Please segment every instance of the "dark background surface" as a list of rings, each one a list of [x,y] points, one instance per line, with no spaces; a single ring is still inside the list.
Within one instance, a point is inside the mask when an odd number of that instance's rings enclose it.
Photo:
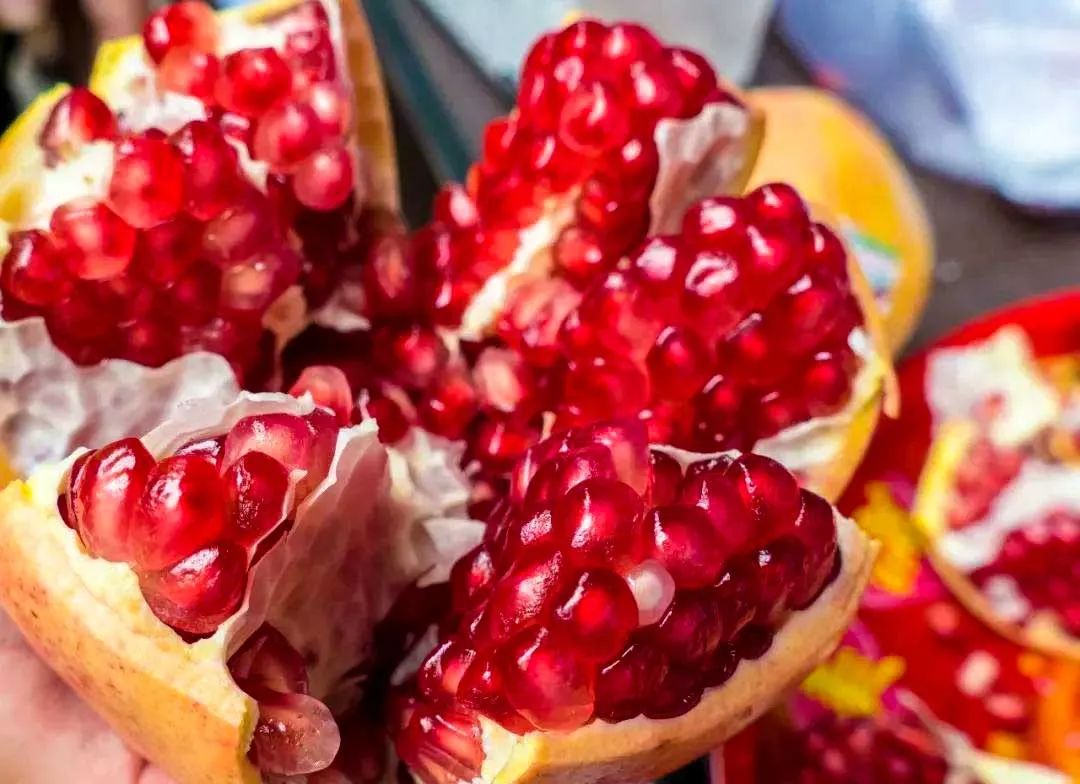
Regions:
[[[933,224],[938,255],[930,301],[910,347],[916,347],[981,313],[1028,296],[1068,286],[1080,286],[1080,215],[1041,215],[1019,210],[985,189],[915,168],[911,170]],[[367,0],[365,4],[378,40],[394,102],[404,200],[413,223],[423,219],[436,183],[445,178],[459,178],[475,155],[475,142],[485,122],[511,106],[514,86],[491,81],[477,69],[437,22],[412,0]],[[752,85],[810,84],[809,75],[774,30],[770,32]]]

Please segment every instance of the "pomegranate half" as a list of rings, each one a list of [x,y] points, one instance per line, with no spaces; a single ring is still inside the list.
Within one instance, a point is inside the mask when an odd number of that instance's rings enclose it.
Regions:
[[[152,15],[142,36],[108,43],[100,51],[89,88],[59,88],[41,97],[0,140],[0,158],[13,162],[0,185],[8,253],[3,264],[1,341],[12,358],[3,372],[10,388],[3,451],[17,473],[25,474],[41,461],[58,459],[77,444],[97,444],[150,428],[183,399],[274,386],[279,347],[311,318],[334,319],[332,296],[352,256],[367,241],[374,218],[397,206],[394,164],[387,111],[369,31],[355,4],[315,0],[265,3],[217,16],[198,0],[183,0]],[[160,386],[161,395],[129,396],[124,389]],[[63,399],[75,400],[68,416],[54,416]]]
[[[1036,359],[1026,336],[1018,327],[1005,327],[985,340],[963,347],[938,349],[930,354],[927,367],[927,396],[935,422],[933,440],[920,479],[914,510],[915,520],[929,539],[929,553],[935,568],[965,606],[1004,635],[1039,650],[1080,661],[1080,596],[1077,592],[1077,564],[1080,560],[1080,476],[1076,411],[1080,411],[1080,394],[1075,382],[1076,356]]]
[[[251,782],[292,775],[348,777],[350,759],[381,759],[374,728],[385,725],[412,773],[423,781],[459,781],[462,755],[477,763],[467,781],[627,781],[667,772],[737,732],[828,655],[851,620],[877,548],[820,498],[800,490],[790,474],[767,458],[731,454],[703,461],[648,449],[641,424],[632,421],[576,429],[538,445],[517,468],[517,491],[499,526],[458,517],[466,493],[460,473],[435,465],[423,476],[387,456],[370,421],[344,428],[332,409],[280,395],[244,395],[231,405],[202,404],[140,439],[125,439],[44,469],[0,494],[0,602],[42,657],[130,743],[180,782]],[[469,628],[465,615],[508,650],[532,633],[544,646],[509,714],[458,705],[438,688],[446,643]],[[666,703],[600,713],[596,698],[562,701],[567,666],[582,677],[586,694],[598,695],[599,650],[621,662],[630,633],[659,662],[667,644],[682,635],[715,663],[707,686],[694,667],[672,667],[658,688]],[[445,644],[431,652],[428,634],[407,635],[409,646],[387,645],[403,618],[441,624]],[[544,552],[565,559],[566,573],[549,580],[520,580],[522,566]],[[591,633],[598,647],[583,657],[556,627],[559,623]],[[550,601],[577,586],[585,593],[556,617]],[[707,598],[714,610],[675,622],[668,617]],[[558,526],[526,525],[525,512],[542,515],[555,504]],[[604,585],[630,603],[631,617],[605,601]],[[492,555],[488,586],[475,554],[483,549]],[[579,508],[577,535],[563,539],[573,508]],[[735,623],[719,630],[715,613],[728,611]]]

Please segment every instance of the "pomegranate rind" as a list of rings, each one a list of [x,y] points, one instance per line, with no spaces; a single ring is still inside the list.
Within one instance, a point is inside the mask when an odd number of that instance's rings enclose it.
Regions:
[[[71,88],[65,84],[60,84],[38,95],[0,137],[0,219],[3,223],[3,246],[7,246],[6,236],[9,227],[20,223],[27,214],[36,191],[41,169],[44,165],[44,154],[37,142],[38,133],[46,121],[52,108]]]
[[[485,760],[481,778],[494,784],[546,782],[598,784],[649,780],[666,774],[724,742],[760,716],[787,691],[795,687],[834,650],[851,622],[869,578],[878,548],[852,521],[837,517],[837,539],[843,567],[833,582],[808,609],[794,613],[779,629],[768,652],[756,661],[742,661],[732,678],[723,685],[707,691],[697,707],[674,719],[652,720],[641,717],[613,724],[597,721],[567,733],[530,733],[520,737],[483,718]]]
[[[396,210],[399,204],[396,155],[387,96],[370,27],[358,3],[339,0],[326,0],[338,9],[341,40],[348,66],[342,73],[350,80],[353,89],[354,129],[351,136],[368,157],[371,165],[371,191],[368,197],[370,204]],[[141,36],[135,35],[103,42],[92,65],[89,88],[112,104],[112,99],[126,93],[133,67],[137,70],[143,61],[143,42]],[[220,13],[223,18],[236,17],[252,25],[282,14],[298,4],[298,0],[264,0],[237,9]]]
[[[895,252],[898,263],[896,280],[892,283],[882,309],[889,347],[895,354],[913,333],[927,300],[934,259],[933,235],[926,210],[907,170],[884,136],[861,114],[833,94],[813,88],[795,87],[771,87],[749,90],[746,95],[749,103],[764,114],[769,131],[763,142],[750,179],[750,187],[778,180],[792,183],[810,203],[823,206],[844,218],[852,227]]]
[[[1006,621],[995,610],[979,588],[939,550],[936,544],[947,529],[946,512],[957,472],[969,453],[970,446],[979,435],[978,426],[972,421],[954,420],[943,423],[935,433],[917,488],[913,509],[913,519],[926,540],[927,555],[936,572],[961,603],[971,612],[1003,636],[1025,647],[1076,662],[1080,662],[1080,640],[1066,632],[1051,614],[1036,612],[1023,624]]]
[[[293,528],[251,568],[245,603],[209,637],[189,644],[151,613],[131,567],[90,556],[57,512],[57,493],[78,454],[9,485],[0,497],[0,608],[7,612],[37,653],[138,752],[164,770],[180,784],[244,783],[263,781],[246,757],[258,714],[255,702],[232,682],[226,660],[263,622],[271,622],[309,661],[311,695],[342,711],[356,702],[358,683],[346,676],[370,650],[372,628],[404,586],[434,568],[446,568],[439,558],[456,558],[482,536],[483,524],[454,517],[448,506],[441,521],[428,520],[432,504],[410,505],[407,492],[391,493],[391,484],[406,480],[391,471],[373,420],[340,431],[328,474],[296,508]],[[245,416],[274,412],[307,415],[314,403],[274,393],[244,394],[227,405],[204,400],[191,403],[180,417],[157,427],[142,439],[152,454],[163,457],[193,439],[223,432]],[[448,550],[432,541],[450,526],[460,534],[460,548]]]

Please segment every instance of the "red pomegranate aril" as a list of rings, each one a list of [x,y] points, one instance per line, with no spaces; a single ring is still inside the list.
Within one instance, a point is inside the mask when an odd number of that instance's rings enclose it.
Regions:
[[[728,552],[734,553],[742,551],[758,538],[756,521],[743,501],[741,493],[733,478],[716,471],[709,471],[686,477],[679,491],[679,498],[682,503],[693,505],[705,511]]]
[[[289,473],[279,461],[261,452],[253,451],[243,455],[232,464],[223,475],[227,496],[229,528],[230,537],[247,547],[253,547],[282,521],[286,513],[285,502],[289,487]]]
[[[121,327],[119,338],[120,342],[119,357],[149,367],[159,367],[179,354],[179,337],[174,326],[165,321],[146,318],[132,322]]]
[[[202,548],[162,571],[140,572],[140,586],[147,603],[158,618],[171,627],[186,634],[203,636],[211,634],[238,610],[244,597],[247,577],[247,558],[241,546],[227,542],[220,542]]]
[[[309,686],[306,665],[302,656],[276,628],[264,623],[230,658],[228,664],[231,675],[244,687],[254,686],[282,693],[292,693],[307,694]]]
[[[744,563],[749,570],[750,578],[756,589],[756,604],[754,622],[770,626],[776,623],[786,607],[790,594],[796,589],[805,558],[805,549],[793,539],[786,537],[774,541],[749,556]]]
[[[586,359],[570,360],[563,386],[563,410],[570,423],[587,423],[608,417],[633,415],[647,405],[650,394],[650,380],[645,370],[626,359],[616,356],[593,356]]]
[[[625,571],[641,560],[647,548],[643,503],[640,497],[631,487],[617,480],[597,477],[585,480],[575,486],[558,502],[554,512],[554,523],[569,563],[582,568],[596,567],[610,568],[620,572]]]
[[[289,248],[269,248],[243,261],[226,267],[222,273],[221,290],[221,302],[224,308],[234,311],[262,313],[288,286],[300,279],[302,263],[298,255]]]
[[[580,727],[592,718],[594,707],[595,672],[591,664],[562,647],[546,629],[525,630],[500,649],[498,661],[503,675],[510,704],[537,729],[548,731],[568,731]]]
[[[476,226],[479,220],[479,216],[476,205],[472,198],[464,188],[457,184],[452,183],[444,186],[435,197],[432,209],[434,219],[453,229],[467,229]]]
[[[185,455],[168,457],[160,461],[149,474],[139,505],[139,512],[132,520],[130,534],[134,559],[140,570],[151,571],[164,569],[219,539],[226,529],[227,499],[226,487],[214,466],[198,456]]]
[[[436,381],[418,406],[418,414],[424,427],[434,433],[451,439],[461,437],[476,411],[476,397],[472,386],[464,376],[454,373],[449,373]]]
[[[285,97],[291,89],[292,79],[288,66],[275,50],[268,48],[240,49],[225,57],[215,91],[216,100],[228,111],[251,117],[260,116],[280,99]]]
[[[343,136],[348,132],[351,122],[351,102],[344,89],[339,83],[328,81],[320,81],[312,84],[300,93],[298,100],[313,111],[319,123],[320,136],[325,139],[336,139]]]
[[[698,246],[735,252],[744,250],[748,247],[746,209],[744,201],[734,197],[717,196],[705,199],[691,206],[684,217],[682,225],[683,235],[691,237],[693,242]]]
[[[147,134],[127,136],[117,146],[107,197],[110,207],[129,224],[137,228],[147,228],[172,217],[182,208],[184,199],[184,167],[180,156],[167,140]]]
[[[216,467],[218,466],[224,438],[224,436],[215,436],[213,437],[203,438],[194,440],[184,445],[173,454],[178,455],[194,455],[202,457],[212,464]]]
[[[742,272],[736,258],[722,251],[698,251],[689,262],[684,284],[682,303],[687,323],[704,335],[723,335],[738,324],[748,312],[750,305],[742,278]]]
[[[744,403],[744,393],[734,380],[723,374],[718,374],[709,379],[695,399],[694,405],[697,417],[698,438],[695,445],[703,451],[714,451],[733,447],[732,440],[736,438]]]
[[[850,356],[843,353],[819,352],[801,371],[792,386],[807,401],[809,413],[813,416],[826,416],[836,413],[844,407],[850,398],[852,390],[852,379],[850,369]]]
[[[661,53],[661,46],[653,34],[646,28],[638,24],[627,22],[618,22],[609,28],[600,48],[600,53],[611,66],[613,70],[628,68],[636,62],[653,59]]]
[[[800,490],[795,479],[782,465],[766,457],[753,454],[745,454],[733,461],[727,469],[727,475],[732,478],[745,506],[752,514],[756,522],[755,541],[763,543],[767,541],[797,517],[802,504]]]
[[[461,680],[476,656],[476,652],[455,640],[450,640],[441,644],[427,657],[417,675],[417,687],[424,696],[435,702],[452,703],[456,697]]]
[[[496,575],[495,565],[488,547],[482,543],[452,565],[450,575],[450,582],[453,598],[453,606],[460,613],[488,593]]]
[[[221,464],[226,470],[244,455],[250,452],[260,452],[272,458],[290,470],[307,470],[311,457],[314,438],[312,430],[301,416],[283,413],[271,413],[246,417],[235,424],[226,437],[223,449]]]
[[[782,391],[771,391],[762,396],[758,401],[753,419],[758,437],[768,437],[781,432],[809,418],[810,411],[805,402],[798,394],[786,394]]]
[[[561,110],[559,124],[559,139],[575,152],[590,157],[596,157],[614,148],[621,147],[630,133],[629,116],[620,98],[612,87],[601,81],[594,81],[581,87],[568,97]]]
[[[322,125],[312,106],[292,100],[277,103],[257,120],[254,141],[254,152],[256,157],[266,162],[275,170],[290,170],[318,149],[323,140]]]
[[[547,462],[540,466],[535,475],[529,478],[529,484],[524,500],[524,507],[530,510],[555,504],[569,494],[578,485],[595,478],[616,479],[616,473],[611,453],[601,445],[589,445],[572,450],[568,453],[554,458],[547,456]],[[617,498],[620,494],[616,491],[612,494]],[[613,511],[619,507],[612,506]]]
[[[173,301],[174,307],[172,314],[180,323],[196,325],[206,323],[217,313],[221,283],[221,272],[215,265],[200,262],[191,266],[183,273],[169,292]]]
[[[601,669],[597,676],[595,691],[595,712],[597,718],[611,722],[623,721],[640,715],[651,699],[651,694],[658,684],[664,681],[669,667],[668,659],[659,649],[640,638],[635,638],[619,657]]]
[[[266,196],[257,192],[250,191],[238,200],[231,201],[230,205],[207,223],[204,230],[203,241],[204,248],[210,259],[224,265],[242,261],[280,241],[280,229],[273,217],[273,210]]]
[[[64,299],[71,291],[72,283],[62,257],[57,251],[47,233],[40,230],[14,231],[9,237],[10,247],[4,259],[0,282],[0,290],[6,296],[12,296],[29,305],[39,306],[49,306]]]
[[[800,228],[809,221],[806,207],[801,197],[794,188],[785,183],[770,183],[759,187],[749,193],[746,198],[746,203],[753,215],[754,223],[764,227],[787,229],[792,226]]]
[[[773,296],[795,282],[802,270],[798,246],[789,232],[769,232],[751,224],[746,231],[751,250],[747,258],[746,270],[751,300],[754,306],[761,307],[768,303]]]
[[[734,643],[739,657],[748,660],[756,660],[762,657],[770,648],[773,640],[773,631],[767,627],[758,625],[752,625],[746,627],[736,638]]]
[[[719,536],[708,514],[698,507],[675,505],[658,507],[647,514],[652,530],[653,556],[666,568],[679,588],[702,588],[713,584],[722,571],[726,558],[730,555]]]
[[[715,363],[712,353],[699,337],[690,331],[674,327],[666,327],[658,338],[647,359],[654,396],[674,402],[681,402],[687,400],[702,387]]]
[[[651,449],[649,455],[650,462],[651,484],[649,492],[649,500],[652,506],[668,505],[675,502],[683,476],[683,471],[679,462],[669,455],[656,449]]]
[[[259,720],[255,729],[250,752],[252,760],[263,773],[290,776],[309,774],[327,768],[333,761],[341,745],[340,730],[329,709],[320,701],[308,695],[292,693],[283,694],[266,689],[254,689],[252,694],[259,702]]]
[[[99,342],[104,346],[110,343],[110,336],[114,333],[115,325],[111,320],[102,318],[102,313],[114,312],[118,305],[114,296],[104,289],[92,283],[78,283],[72,290],[71,296],[55,305],[45,318],[48,329],[55,342],[61,342],[65,344],[78,343]]]
[[[396,741],[397,753],[424,784],[446,784],[457,781],[474,781],[478,776],[483,759],[479,726],[471,715],[451,709],[435,712],[428,706],[418,706],[405,721]]]
[[[510,705],[507,699],[504,678],[495,660],[495,648],[478,654],[460,681],[458,687],[458,699],[463,706],[482,713],[497,721],[512,732],[523,734],[533,729],[532,724],[517,713]]]
[[[688,117],[698,114],[717,85],[716,74],[706,59],[700,54],[691,50],[679,48],[668,48],[665,53],[681,86],[681,91],[684,97],[683,116]]]
[[[182,0],[157,11],[146,22],[143,31],[143,41],[147,54],[156,63],[160,63],[174,47],[190,47],[203,52],[213,52],[217,41],[217,20],[210,6],[200,0]]]
[[[160,88],[164,90],[193,96],[206,103],[212,103],[220,66],[217,57],[212,54],[193,48],[179,47],[170,49],[159,65],[157,71],[157,78]]]
[[[804,239],[803,251],[806,256],[808,268],[822,267],[838,277],[847,276],[847,262],[846,253],[843,244],[834,232],[822,224],[814,223],[808,229]]]
[[[87,280],[99,280],[117,276],[125,270],[131,261],[135,246],[136,236],[135,230],[119,216],[105,205],[88,199],[80,199],[63,204],[54,211],[50,219],[50,225],[56,245],[70,271],[74,276]]]
[[[679,82],[673,68],[658,59],[634,63],[630,68],[629,79],[632,100],[639,117],[638,130],[650,127],[663,117],[682,116],[684,112]]]
[[[154,466],[154,459],[138,439],[128,438],[113,443],[91,453],[72,469],[68,490],[74,526],[86,548],[96,556],[112,561],[126,561],[131,553],[129,530],[149,475]]]
[[[517,565],[509,575],[495,585],[477,630],[478,638],[489,644],[501,642],[520,630],[538,623],[547,616],[557,600],[559,592],[565,580],[565,560],[560,552],[541,549]]]
[[[157,285],[168,285],[176,281],[197,258],[201,249],[200,237],[201,225],[189,215],[181,213],[173,218],[138,233],[131,272]]]
[[[184,164],[184,174],[185,210],[200,220],[210,220],[219,214],[239,196],[241,183],[236,153],[227,141],[224,134],[207,121],[197,120],[188,123],[174,134],[172,141]]]
[[[644,711],[646,718],[661,720],[681,716],[697,706],[700,701],[704,686],[704,674],[692,668],[671,666],[663,679],[654,685],[654,692]]]
[[[838,281],[829,274],[820,272],[804,275],[797,281],[770,307],[768,315],[774,318],[775,328],[791,341],[795,350],[805,350],[820,344],[829,334],[834,323],[842,317],[844,302]]]
[[[551,628],[552,632],[583,657],[599,662],[610,660],[624,648],[631,634],[638,625],[638,609],[633,595],[624,580],[612,572],[601,570],[585,571],[575,584],[564,593],[564,597],[555,608]]]
[[[343,145],[336,144],[322,148],[301,161],[295,170],[293,177],[293,190],[298,201],[311,210],[329,211],[340,207],[354,191],[354,187],[359,185],[355,178],[353,157]]]
[[[47,164],[51,165],[74,156],[83,145],[93,141],[114,139],[117,132],[116,119],[107,104],[88,89],[83,87],[74,87],[53,106],[38,136],[38,143],[44,152]]]
[[[289,390],[289,394],[295,397],[300,397],[309,393],[316,405],[323,407],[334,413],[340,425],[347,426],[350,422],[354,401],[353,396],[347,377],[342,370],[333,366],[322,365],[305,368]]]

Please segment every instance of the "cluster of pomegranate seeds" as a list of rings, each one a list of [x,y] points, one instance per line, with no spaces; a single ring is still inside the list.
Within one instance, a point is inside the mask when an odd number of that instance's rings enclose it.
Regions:
[[[1016,590],[1030,606],[1028,615],[1041,611],[1053,612],[1065,630],[1074,636],[1080,637],[1080,563],[1080,514],[1066,510],[1052,510],[1040,519],[1010,532],[1006,537],[994,561],[974,571],[971,577],[980,588],[992,601],[1003,586],[1010,595]]]
[[[157,462],[137,438],[122,439],[82,456],[74,464],[60,505],[63,516],[92,554],[113,561],[129,563],[138,573],[144,597],[156,615],[179,632],[191,636],[207,636],[238,609],[243,598],[250,564],[260,555],[259,546],[288,522],[290,502],[300,501],[328,473],[339,426],[331,412],[317,408],[305,417],[283,413],[262,414],[241,419],[225,435],[197,439]],[[290,473],[305,471],[294,488]]]
[[[308,673],[303,657],[278,630],[264,623],[229,660],[229,670],[240,687],[259,702],[259,717],[249,753],[251,760],[262,772],[274,775],[289,776],[309,774],[328,768],[341,747],[341,731],[327,706],[309,694]]]
[[[758,761],[762,780],[775,784],[829,784],[840,781],[861,784],[943,784],[950,775],[950,766],[941,743],[908,710],[877,717],[844,718],[832,713],[823,715],[803,730],[783,729],[774,740],[776,748],[765,748]]]
[[[831,578],[838,561],[833,511],[827,502],[799,488],[794,477],[776,462],[755,455],[707,460],[683,468],[672,457],[648,449],[645,426],[631,420],[592,425],[556,436],[530,449],[513,471],[509,500],[490,515],[486,540],[454,565],[450,579],[452,607],[437,648],[424,661],[408,694],[398,699],[396,744],[400,757],[425,781],[441,781],[434,768],[471,781],[482,759],[477,713],[515,732],[572,730],[595,719],[615,722],[641,715],[661,719],[685,713],[699,703],[703,690],[726,682],[742,659],[758,658],[769,649],[774,631],[790,611],[810,605]]]
[[[983,519],[990,510],[994,500],[1019,473],[1026,454],[1024,449],[997,445],[987,437],[981,436],[973,441],[957,467],[947,513],[949,528],[961,529],[974,524]]]
[[[394,393],[384,395],[396,403],[393,418],[408,418],[440,436],[467,441],[466,461],[478,463],[484,476],[499,477],[535,441],[546,413],[555,413],[560,429],[590,423],[612,416],[638,416],[648,427],[651,441],[703,452],[751,448],[759,440],[811,418],[837,414],[849,402],[860,361],[850,345],[850,335],[863,321],[851,287],[844,247],[829,228],[811,221],[799,195],[786,184],[762,186],[745,196],[704,199],[689,210],[680,235],[651,237],[616,265],[577,288],[559,276],[526,284],[511,295],[494,335],[479,342],[461,341],[459,353],[451,352],[434,324],[390,318],[377,323],[370,358]],[[384,284],[367,290],[378,292],[406,278],[408,250],[386,237],[377,258]],[[430,237],[422,232],[415,242],[426,243]],[[465,209],[445,207],[456,215]]]

